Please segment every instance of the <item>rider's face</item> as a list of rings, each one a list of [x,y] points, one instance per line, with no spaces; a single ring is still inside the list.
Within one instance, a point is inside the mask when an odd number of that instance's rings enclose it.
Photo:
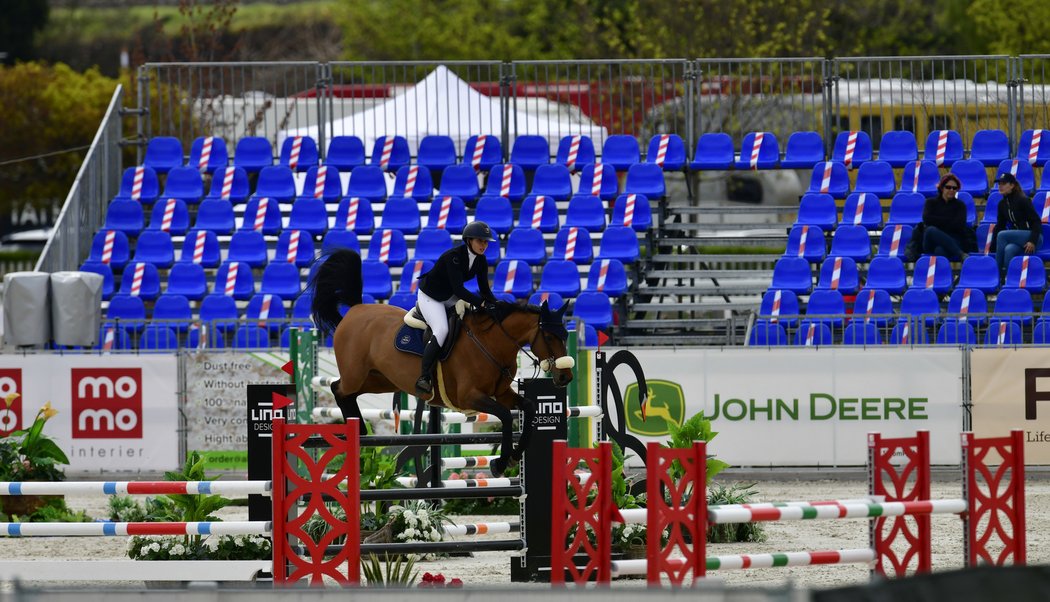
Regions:
[[[469,239],[469,244],[472,251],[477,255],[483,255],[488,247],[489,241],[481,239],[471,238],[473,239]]]

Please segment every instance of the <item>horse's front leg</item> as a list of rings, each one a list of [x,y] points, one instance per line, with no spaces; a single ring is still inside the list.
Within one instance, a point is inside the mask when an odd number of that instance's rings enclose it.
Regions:
[[[510,460],[512,466],[520,461],[529,443],[534,416],[534,406],[532,401],[522,396],[509,388],[497,395],[497,401],[501,407],[520,410],[519,416],[522,432],[517,447],[513,449]]]
[[[513,417],[510,409],[491,398],[486,397],[474,407],[479,411],[493,415],[500,420],[502,427],[502,440],[499,457],[490,464],[494,477],[502,477],[507,468],[517,461],[511,456],[514,450],[513,439]]]

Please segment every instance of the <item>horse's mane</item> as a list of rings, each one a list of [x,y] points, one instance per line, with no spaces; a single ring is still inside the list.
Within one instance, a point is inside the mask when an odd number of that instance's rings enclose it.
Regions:
[[[500,301],[496,302],[496,316],[492,316],[481,310],[471,310],[470,314],[483,321],[492,321],[488,326],[489,328],[503,322],[508,316],[517,313],[526,313],[540,316],[543,311],[542,307],[534,304],[530,304],[523,300],[517,300],[516,302]]]

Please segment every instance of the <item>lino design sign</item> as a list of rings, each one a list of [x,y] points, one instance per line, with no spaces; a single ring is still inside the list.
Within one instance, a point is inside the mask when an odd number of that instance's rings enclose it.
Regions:
[[[625,390],[625,406],[628,430],[634,434],[650,437],[670,435],[672,427],[681,426],[685,419],[685,402],[683,388],[677,383],[665,380],[647,380],[647,401],[644,416],[639,402],[638,383],[630,383]]]

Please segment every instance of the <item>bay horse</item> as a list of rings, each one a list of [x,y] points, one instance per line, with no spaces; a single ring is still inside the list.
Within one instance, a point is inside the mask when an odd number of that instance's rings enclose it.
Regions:
[[[540,369],[551,374],[554,385],[564,387],[572,380],[574,363],[566,351],[567,331],[563,321],[567,305],[558,311],[551,311],[545,302],[540,306],[499,302],[493,312],[467,311],[462,320],[461,331],[447,358],[439,363],[429,404],[470,413],[482,412],[495,415],[502,422],[502,441],[499,458],[491,463],[492,473],[497,477],[519,461],[528,442],[534,410],[532,403],[510,388],[516,374],[518,353],[528,346],[532,349],[525,352]],[[330,386],[345,419],[362,417],[357,399],[360,394],[403,391],[414,396],[416,382],[421,370],[421,358],[394,348],[395,337],[404,323],[406,311],[396,306],[381,304],[362,304],[362,276],[360,255],[350,250],[338,250],[317,260],[321,263],[308,283],[304,294],[313,293],[311,309],[314,322],[323,333],[332,334],[339,379]],[[523,431],[517,447],[513,445],[512,413],[515,409],[520,411]],[[340,303],[349,307],[344,315],[340,315]]]

